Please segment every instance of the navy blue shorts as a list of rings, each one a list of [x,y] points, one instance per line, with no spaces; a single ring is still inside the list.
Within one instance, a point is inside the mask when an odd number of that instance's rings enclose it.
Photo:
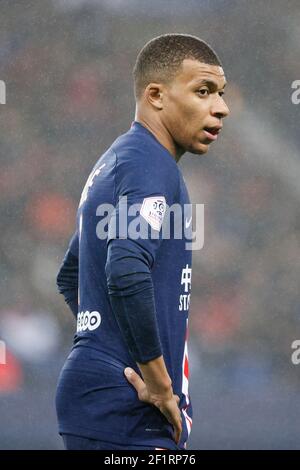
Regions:
[[[64,445],[66,450],[153,450],[167,450],[160,448],[147,446],[135,445],[118,444],[107,442],[97,440],[68,434],[62,434]]]

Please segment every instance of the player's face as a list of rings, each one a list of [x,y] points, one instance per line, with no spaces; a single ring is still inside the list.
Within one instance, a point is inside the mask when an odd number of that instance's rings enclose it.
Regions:
[[[202,154],[206,153],[210,144],[216,140],[221,129],[223,118],[228,115],[229,110],[223,98],[224,89],[226,82],[225,76],[222,67],[213,65],[209,65],[195,60],[188,59],[183,61],[180,71],[168,86],[166,86],[164,92],[162,116],[163,122],[178,148],[197,154]]]

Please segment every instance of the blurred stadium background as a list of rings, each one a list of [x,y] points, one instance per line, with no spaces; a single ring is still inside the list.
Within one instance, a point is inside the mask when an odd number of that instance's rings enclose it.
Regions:
[[[291,343],[300,337],[299,263],[300,205],[299,117],[300,107],[291,102],[291,83],[300,77],[300,6],[298,0],[253,0],[151,0],[52,0],[30,1],[0,0],[0,77],[7,85],[7,104],[0,106],[1,133],[0,188],[1,225],[0,338],[6,342],[8,365],[0,367],[0,449],[62,449],[57,431],[53,400],[58,374],[71,345],[75,321],[56,290],[55,276],[73,230],[75,214],[82,187],[95,161],[117,136],[129,129],[134,113],[131,72],[137,53],[145,42],[156,35],[169,32],[184,32],[200,36],[215,48],[222,59],[229,84],[226,94],[231,113],[220,139],[203,158],[186,154],[180,164],[190,188],[192,202],[205,203],[205,244],[203,250],[194,253],[193,283],[190,328],[191,390],[195,413],[190,449],[300,448],[299,426],[300,420],[300,367],[291,363]]]

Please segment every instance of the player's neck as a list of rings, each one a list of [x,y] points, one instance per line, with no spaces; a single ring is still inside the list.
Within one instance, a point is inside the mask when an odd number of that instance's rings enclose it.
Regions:
[[[135,120],[145,127],[149,132],[151,132],[160,143],[162,145],[166,148],[175,160],[177,164],[184,152],[184,150],[176,145],[172,137],[168,131],[161,123],[151,120],[146,118],[148,117],[143,116],[137,111],[135,115]]]

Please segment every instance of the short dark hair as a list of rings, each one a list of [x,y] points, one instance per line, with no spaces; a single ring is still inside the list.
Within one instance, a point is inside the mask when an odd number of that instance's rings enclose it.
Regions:
[[[134,91],[136,99],[139,99],[146,86],[151,82],[161,82],[165,83],[169,82],[174,78],[184,59],[193,59],[211,65],[217,65],[221,66],[220,60],[215,52],[206,42],[195,36],[184,34],[165,34],[154,38],[145,44],[139,53],[133,70],[134,84]]]

